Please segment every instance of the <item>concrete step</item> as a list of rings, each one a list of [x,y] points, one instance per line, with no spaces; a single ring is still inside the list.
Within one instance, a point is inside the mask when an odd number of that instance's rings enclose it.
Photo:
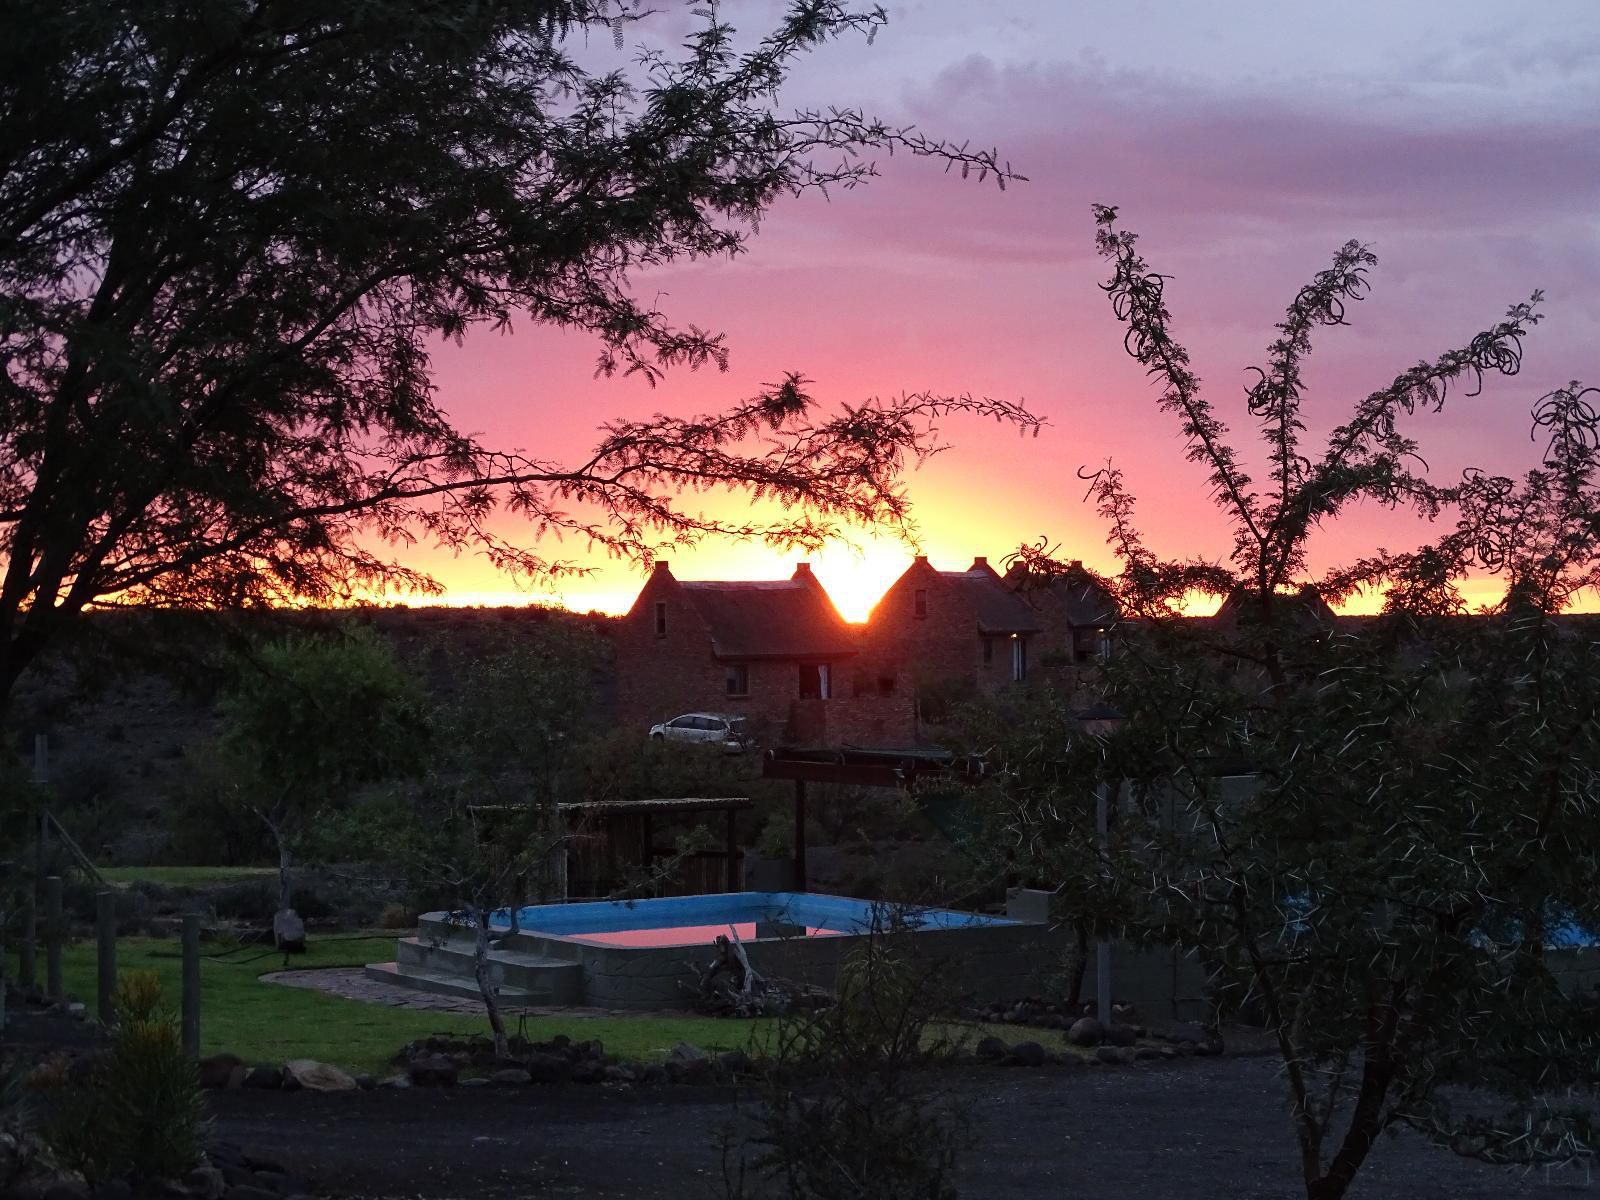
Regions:
[[[474,979],[469,975],[465,976],[442,971],[432,971],[399,962],[367,964],[364,970],[368,978],[433,994],[476,1000],[482,998]],[[553,987],[526,989],[500,985],[495,992],[501,1004],[511,1008],[575,1004],[578,1000],[566,996]]]
[[[492,949],[489,954],[490,978],[497,986],[552,997],[537,1003],[560,1004],[579,1004],[582,993],[583,969],[580,963],[513,948]],[[427,937],[407,937],[397,941],[397,962],[402,968],[413,969],[420,973],[461,977],[474,987],[474,950],[471,942],[457,941],[438,943]]]

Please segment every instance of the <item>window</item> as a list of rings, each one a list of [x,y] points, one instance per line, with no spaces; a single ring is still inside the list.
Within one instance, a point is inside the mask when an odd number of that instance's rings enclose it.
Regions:
[[[1011,643],[1012,651],[1012,680],[1018,682],[1025,680],[1027,668],[1026,639],[1018,635],[1012,635]]]
[[[655,602],[654,611],[655,633],[657,637],[665,636],[667,632],[667,605],[665,601]]]
[[[927,593],[925,589],[916,589],[913,596],[915,617],[919,619],[925,619],[928,613],[927,602]]]
[[[993,657],[993,639],[985,636],[982,640],[982,661],[986,666],[992,663]]]
[[[742,663],[732,663],[727,665],[725,672],[725,691],[727,696],[747,696],[749,692],[749,681],[748,664]]]
[[[895,675],[891,674],[879,675],[877,682],[878,693],[882,696],[890,696],[895,693],[897,683]]]
[[[804,699],[829,699],[831,692],[830,665],[825,663],[808,664],[803,662],[799,667],[799,698]]]

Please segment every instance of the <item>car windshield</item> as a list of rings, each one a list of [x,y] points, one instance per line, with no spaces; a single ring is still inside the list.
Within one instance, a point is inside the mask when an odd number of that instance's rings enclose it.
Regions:
[[[736,718],[728,721],[728,726],[730,733],[740,736],[745,736],[748,732],[748,728],[747,721],[742,718]]]

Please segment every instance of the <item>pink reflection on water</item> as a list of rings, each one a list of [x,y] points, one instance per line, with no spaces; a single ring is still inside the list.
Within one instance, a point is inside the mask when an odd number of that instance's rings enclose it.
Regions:
[[[757,922],[736,922],[704,925],[572,933],[568,936],[609,945],[634,948],[709,944],[732,928],[742,942],[757,939]],[[807,926],[804,931],[806,937],[839,936],[843,931]],[[784,926],[783,931],[797,936],[800,926]],[[775,936],[774,932],[763,922],[762,935]]]

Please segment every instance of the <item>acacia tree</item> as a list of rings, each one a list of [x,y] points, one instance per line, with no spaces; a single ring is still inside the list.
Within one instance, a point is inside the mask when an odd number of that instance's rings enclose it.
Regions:
[[[1303,448],[1303,368],[1315,329],[1344,324],[1348,305],[1364,296],[1373,253],[1352,241],[1294,299],[1245,398],[1263,439],[1269,475],[1254,483],[1172,331],[1164,286],[1109,208],[1097,208],[1099,251],[1114,267],[1106,289],[1132,357],[1148,370],[1234,535],[1225,562],[1162,559],[1137,532],[1133,495],[1113,464],[1088,477],[1122,570],[1112,585],[1131,621],[1099,686],[1129,722],[1099,746],[1099,771],[1050,787],[1019,770],[1005,819],[1011,853],[1100,880],[1100,922],[1134,939],[1192,947],[1213,962],[1218,1004],[1256,1009],[1278,1041],[1308,1197],[1340,1198],[1385,1129],[1408,1126],[1461,1153],[1501,1163],[1557,1163],[1592,1154],[1596,1127],[1567,1091],[1600,1073],[1600,1001],[1574,984],[1571,946],[1600,929],[1600,775],[1600,642],[1592,621],[1559,615],[1577,591],[1600,580],[1600,429],[1588,390],[1575,383],[1546,395],[1533,410],[1543,460],[1519,481],[1474,470],[1449,485],[1428,479],[1405,421],[1441,409],[1452,386],[1517,372],[1539,295],[1457,349],[1417,364],[1359,403],[1317,454]],[[1411,552],[1385,552],[1315,577],[1308,568],[1312,536],[1360,501],[1413,508],[1445,530]],[[1138,798],[1101,846],[1066,793],[1088,796],[1097,779],[1133,779]],[[1501,572],[1509,585],[1500,604],[1470,615],[1457,585],[1470,572]],[[1336,619],[1327,607],[1362,587],[1385,589],[1384,614],[1367,620]],[[1197,592],[1226,598],[1216,618],[1186,619],[1182,606]],[[1067,570],[1039,548],[1023,548],[1021,561],[1043,576]],[[1223,779],[1242,771],[1253,781],[1241,794]]]
[[[597,30],[621,41],[646,15],[614,0],[525,0],[456,6],[424,0],[219,0],[200,11],[177,0],[19,0],[0,9],[0,676],[0,706],[22,672],[86,607],[116,605],[236,606],[339,599],[386,586],[432,588],[433,581],[396,563],[384,546],[420,536],[481,551],[505,570],[544,579],[578,569],[541,552],[539,538],[566,533],[625,560],[717,533],[815,547],[845,521],[905,527],[902,470],[938,447],[933,421],[956,410],[1035,424],[1016,404],[923,393],[820,412],[795,373],[724,412],[606,422],[594,452],[574,462],[484,444],[454,426],[433,394],[429,348],[479,327],[507,330],[518,317],[596,334],[603,374],[727,364],[723,338],[636,300],[635,274],[662,263],[736,254],[778,197],[865,183],[877,152],[904,151],[1000,181],[1017,177],[991,153],[948,144],[845,107],[784,112],[772,100],[799,59],[837,36],[876,34],[886,17],[829,0],[791,0],[773,32],[743,48],[712,6],[675,54],[642,50],[631,72],[587,70],[567,48]],[[682,491],[714,488],[776,503],[735,517],[713,517],[681,502]],[[524,519],[527,536],[501,537],[488,523],[499,508]]]

